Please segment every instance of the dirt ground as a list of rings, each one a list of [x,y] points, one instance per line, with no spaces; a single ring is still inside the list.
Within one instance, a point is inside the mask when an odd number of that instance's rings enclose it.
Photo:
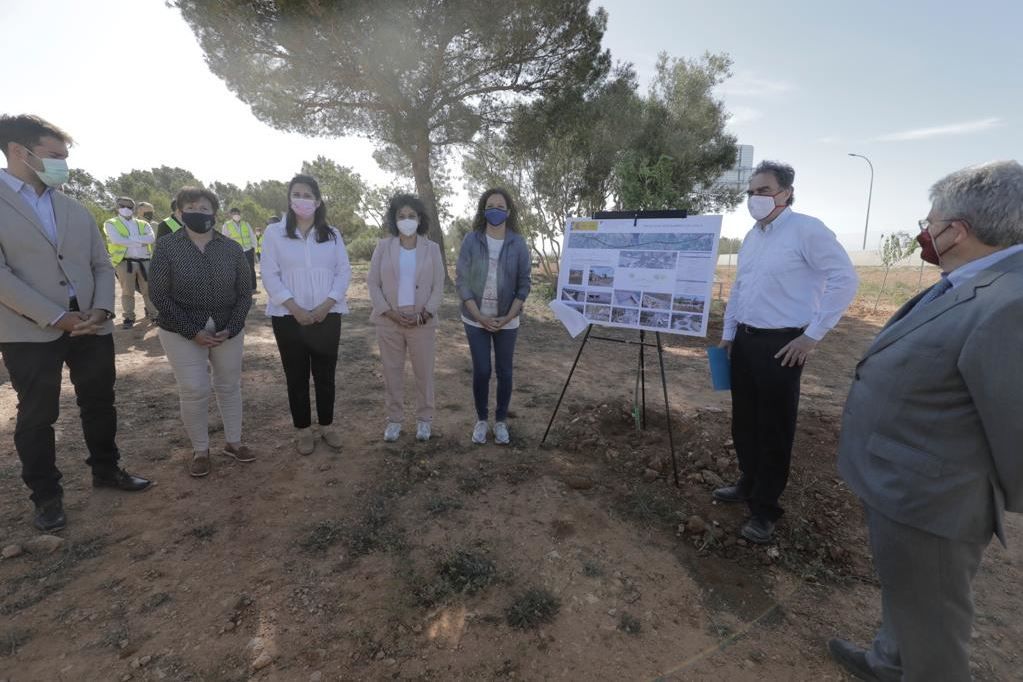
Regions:
[[[658,680],[845,680],[825,652],[826,639],[837,634],[866,644],[879,622],[879,594],[868,556],[861,509],[835,472],[835,443],[852,367],[898,300],[886,300],[872,313],[880,273],[862,269],[865,293],[806,366],[794,463],[777,544],[758,548],[736,538],[743,510],[710,503],[710,489],[737,476],[729,439],[729,395],[711,391],[702,339],[664,334],[664,358],[681,486],[674,485],[655,349],[646,349],[647,429],[637,432],[633,410],[638,347],[598,341],[589,342],[545,446],[539,444],[578,346],[550,316],[539,291],[528,305],[518,344],[510,446],[473,446],[469,354],[453,297],[446,299],[439,336],[436,437],[425,445],[414,442],[411,414],[400,442],[385,445],[381,375],[364,282],[365,266],[357,266],[342,334],[336,415],[346,442],[340,454],[320,443],[311,457],[295,454],[281,366],[260,295],[248,321],[243,383],[245,439],[260,455],[252,465],[215,457],[213,474],[197,481],[185,473],[190,451],[179,420],[175,383],[151,324],[117,332],[119,445],[127,468],[158,481],[152,491],[132,495],[91,489],[73,394],[66,377],[57,434],[68,518],[63,545],[52,554],[28,553],[0,561],[0,680]],[[976,680],[1020,680],[1023,633],[1023,520],[1008,519],[1009,550],[992,543],[975,583],[977,611],[973,653]],[[12,440],[16,400],[5,372],[0,373],[0,546],[23,544],[36,535]],[[894,275],[901,295],[916,288],[916,271]],[[722,304],[718,301],[709,338],[719,339]],[[211,422],[214,444],[223,438],[215,408]],[[733,272],[721,269],[724,296]],[[608,329],[604,336],[636,337]]]

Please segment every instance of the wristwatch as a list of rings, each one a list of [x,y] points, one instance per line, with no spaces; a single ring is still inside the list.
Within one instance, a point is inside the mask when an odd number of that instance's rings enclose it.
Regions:
[[[110,320],[115,318],[115,314],[109,310],[101,309],[105,314],[105,320]]]

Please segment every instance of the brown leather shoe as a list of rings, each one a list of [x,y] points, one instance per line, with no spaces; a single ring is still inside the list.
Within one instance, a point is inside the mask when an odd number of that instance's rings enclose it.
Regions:
[[[222,454],[224,454],[231,457],[240,462],[244,462],[246,463],[255,461],[255,456],[248,447],[244,445],[240,445],[236,447],[226,443]]]
[[[206,451],[201,453],[194,453],[193,457],[189,465],[189,472],[192,477],[203,477],[209,474],[211,470],[211,465],[209,453],[210,452]]]

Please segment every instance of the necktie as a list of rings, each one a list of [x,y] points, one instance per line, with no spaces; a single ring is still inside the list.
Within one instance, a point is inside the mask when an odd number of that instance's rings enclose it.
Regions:
[[[951,288],[952,284],[948,277],[942,277],[941,280],[929,289],[924,295],[916,304],[913,309],[914,311],[933,301],[942,295]]]

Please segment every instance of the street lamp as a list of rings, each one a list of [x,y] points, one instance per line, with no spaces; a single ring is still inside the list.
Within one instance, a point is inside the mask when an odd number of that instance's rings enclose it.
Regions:
[[[870,160],[865,156],[853,153],[848,153],[849,156],[861,158],[867,162],[870,168],[870,181],[868,195],[868,200],[864,233],[863,246],[863,250],[866,251],[867,239],[867,234],[869,226],[869,220],[872,195],[872,189],[874,174],[873,166]]]

